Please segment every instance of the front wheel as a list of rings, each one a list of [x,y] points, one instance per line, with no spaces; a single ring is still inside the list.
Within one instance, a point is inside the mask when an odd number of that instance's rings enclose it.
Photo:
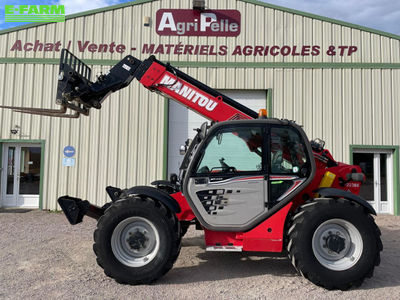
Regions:
[[[96,255],[98,264],[103,268],[106,275],[113,278],[118,282],[133,284],[149,283],[159,278],[171,269],[178,256],[180,249],[179,225],[175,215],[161,204],[151,199],[136,197],[131,197],[116,202],[110,206],[99,220],[94,236],[94,244],[93,248]]]
[[[360,285],[367,276],[372,278],[374,267],[380,264],[380,252],[383,248],[380,236],[380,232],[373,219],[362,207],[355,203],[342,199],[316,199],[315,201],[309,202],[299,208],[293,217],[288,232],[289,241],[287,247],[289,258],[296,269],[305,277],[317,285],[330,289],[338,289],[345,290],[351,287]]]

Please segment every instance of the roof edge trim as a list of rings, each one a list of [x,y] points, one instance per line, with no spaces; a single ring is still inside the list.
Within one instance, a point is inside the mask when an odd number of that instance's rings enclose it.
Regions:
[[[257,0],[238,0],[240,1],[273,9],[306,17],[339,25],[363,31],[372,33],[391,38],[395,39],[400,40],[400,35],[395,34],[387,32],[356,24],[327,17],[294,9],[284,7],[273,4],[268,3]]]

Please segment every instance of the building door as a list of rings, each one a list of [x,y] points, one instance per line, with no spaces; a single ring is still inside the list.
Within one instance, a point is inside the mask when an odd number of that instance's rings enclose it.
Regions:
[[[2,189],[1,206],[8,207],[15,207],[38,208],[39,204],[40,171],[41,163],[41,146],[34,144],[18,144],[4,143],[3,148],[1,185]]]
[[[358,165],[362,168],[363,172],[366,176],[366,182],[361,187],[360,196],[367,200],[375,209],[379,213],[393,214],[393,152],[391,151],[365,149],[367,150],[355,150],[353,153],[353,164]]]
[[[202,123],[206,122],[208,120],[195,112],[188,109],[182,105],[171,100],[169,102],[169,118],[168,151],[168,175],[172,173],[179,173],[179,167],[182,161],[183,156],[179,154],[179,149],[181,145],[183,145],[187,138],[193,138],[196,133],[194,129],[200,127]],[[267,104],[267,90],[221,90],[220,92],[253,110],[257,113],[260,108],[266,108]]]

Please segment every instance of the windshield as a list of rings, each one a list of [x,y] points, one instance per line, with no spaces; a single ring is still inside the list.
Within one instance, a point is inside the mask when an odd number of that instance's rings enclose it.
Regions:
[[[197,167],[196,174],[203,174],[241,172],[247,172],[252,171],[256,172],[262,170],[262,149],[263,139],[262,128],[257,126],[252,126],[246,127],[243,126],[239,127],[232,127],[219,130],[215,135],[208,143]]]

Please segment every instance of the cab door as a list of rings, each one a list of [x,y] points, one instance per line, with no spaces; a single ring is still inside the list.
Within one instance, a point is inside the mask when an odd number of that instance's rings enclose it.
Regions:
[[[270,139],[269,148],[269,206],[270,209],[280,202],[293,194],[297,193],[297,190],[307,178],[310,178],[311,170],[310,160],[307,154],[307,148],[299,131],[294,127],[287,126],[271,125],[268,130],[268,135]]]
[[[186,191],[189,196],[188,200],[202,223],[206,223],[208,227],[223,230],[224,226],[230,230],[243,227],[249,224],[266,210],[268,205],[267,192],[268,178],[265,154],[266,140],[266,126],[262,124],[243,124],[219,126],[218,130],[212,130],[200,148],[201,153],[196,155],[190,168]]]

